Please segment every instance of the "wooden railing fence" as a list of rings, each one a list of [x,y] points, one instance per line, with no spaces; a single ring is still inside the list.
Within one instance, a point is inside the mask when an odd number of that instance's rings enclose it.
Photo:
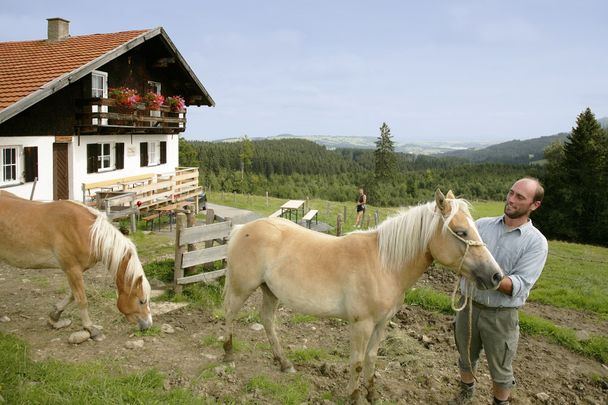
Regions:
[[[196,271],[195,266],[212,264],[221,260],[225,264],[227,249],[227,243],[232,227],[231,221],[212,223],[214,216],[213,210],[207,209],[208,224],[188,227],[188,222],[186,214],[182,213],[177,214],[176,230],[174,280],[174,286],[176,293],[181,293],[183,285],[198,282],[207,282],[225,275],[225,268],[212,271],[202,271],[195,274],[185,275],[185,272],[192,273]],[[205,248],[198,250],[196,244],[204,242]]]

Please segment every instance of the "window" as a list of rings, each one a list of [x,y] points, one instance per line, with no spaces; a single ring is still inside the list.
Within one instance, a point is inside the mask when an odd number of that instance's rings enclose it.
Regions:
[[[15,146],[4,146],[0,148],[0,171],[1,169],[0,185],[8,185],[18,183],[18,179],[17,175],[18,171],[18,164],[17,160],[19,147]]]
[[[0,186],[4,186],[20,184],[24,182],[33,182],[38,176],[38,147],[25,147],[14,145],[16,146],[0,146]]]
[[[124,143],[95,143],[87,145],[87,173],[93,173],[103,171],[116,170],[124,168]]]
[[[140,142],[140,167],[153,166],[167,163],[166,141],[162,141],[158,142]]]
[[[147,90],[147,92],[152,92],[157,94],[161,94],[161,83],[152,81],[148,81]],[[150,112],[150,116],[153,117],[161,117],[161,111],[151,110]],[[156,126],[157,124],[156,122],[152,121],[151,120],[150,125],[151,126]]]
[[[91,98],[108,98],[108,89],[107,82],[108,74],[105,72],[97,71],[93,71],[91,75]],[[108,106],[100,106],[94,105],[91,107],[94,114],[98,112],[107,113],[108,111]],[[92,125],[99,125],[99,118],[92,118]],[[107,118],[101,118],[101,125],[107,125],[108,121]]]

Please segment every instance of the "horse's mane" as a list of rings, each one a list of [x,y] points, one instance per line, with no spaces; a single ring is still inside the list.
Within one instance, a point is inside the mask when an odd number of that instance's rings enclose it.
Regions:
[[[428,244],[442,219],[442,215],[436,207],[435,201],[406,209],[382,222],[376,229],[378,234],[379,252],[382,268],[389,271],[399,271],[409,262],[417,258],[426,251]],[[458,210],[463,210],[468,216],[470,204],[466,200],[460,199],[445,199],[446,203],[451,204],[451,213],[443,222],[442,230],[446,231],[448,225]]]
[[[142,287],[147,300],[150,294],[150,286],[146,278],[140,261],[138,257],[136,248],[132,241],[126,237],[107,220],[105,214],[82,205],[90,211],[96,217],[94,222],[91,226],[91,252],[96,257],[106,266],[113,278],[116,278],[119,267],[124,257],[128,255],[129,259],[124,275],[124,281],[132,286],[140,276],[143,276],[143,280]]]

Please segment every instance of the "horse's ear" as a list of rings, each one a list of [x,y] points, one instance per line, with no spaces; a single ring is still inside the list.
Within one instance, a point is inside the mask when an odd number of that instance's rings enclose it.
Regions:
[[[444,195],[438,187],[435,193],[435,198],[436,206],[443,212],[445,208],[445,197]]]
[[[449,199],[454,199],[456,198],[453,192],[451,191],[453,190],[449,190],[446,195],[446,198]]]

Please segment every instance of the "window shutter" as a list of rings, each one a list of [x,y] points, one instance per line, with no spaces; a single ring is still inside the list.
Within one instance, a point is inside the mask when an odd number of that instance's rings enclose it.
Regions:
[[[98,157],[100,153],[100,144],[87,144],[87,173],[94,173],[98,172]]]
[[[24,147],[24,156],[25,182],[33,182],[38,176],[38,147]]]
[[[148,166],[148,146],[147,142],[141,142],[140,145],[140,167],[143,167]]]
[[[118,169],[123,169],[124,167],[124,143],[116,143],[115,146],[115,167],[118,171]]]
[[[160,164],[164,164],[167,163],[167,142],[165,141],[161,141],[160,144]]]

